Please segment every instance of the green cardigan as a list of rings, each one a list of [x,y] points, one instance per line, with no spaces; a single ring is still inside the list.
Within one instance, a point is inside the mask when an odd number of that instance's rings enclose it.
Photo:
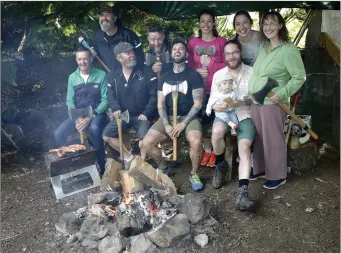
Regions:
[[[268,52],[269,42],[266,42],[260,49],[259,53],[253,68],[253,72],[248,84],[249,92],[252,94],[260,90],[264,87],[267,77],[271,77],[277,80],[279,86],[271,90],[276,93],[281,102],[288,102],[288,99],[300,89],[306,78],[304,65],[300,53],[294,44],[290,43],[281,43],[270,52]],[[273,104],[269,98],[265,98],[264,105]]]

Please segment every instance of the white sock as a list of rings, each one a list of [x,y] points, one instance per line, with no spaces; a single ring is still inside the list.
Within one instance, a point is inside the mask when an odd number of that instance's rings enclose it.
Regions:
[[[209,138],[203,138],[203,142],[204,148],[205,153],[210,153],[212,152],[211,141]]]

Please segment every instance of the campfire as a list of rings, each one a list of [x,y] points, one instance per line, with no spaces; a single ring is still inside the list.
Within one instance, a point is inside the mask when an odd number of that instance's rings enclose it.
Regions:
[[[201,246],[206,245],[208,238],[206,234],[213,233],[212,226],[217,222],[209,214],[210,206],[198,194],[177,195],[172,188],[172,181],[165,174],[158,178],[154,169],[147,168],[136,160],[128,171],[120,171],[122,187],[120,191],[109,191],[88,195],[88,206],[73,212],[62,215],[56,225],[57,231],[69,236],[68,241],[84,248],[97,249],[99,253],[110,252],[121,252],[125,251],[133,253],[155,252],[160,248],[174,248],[183,242],[190,243],[192,239]]]

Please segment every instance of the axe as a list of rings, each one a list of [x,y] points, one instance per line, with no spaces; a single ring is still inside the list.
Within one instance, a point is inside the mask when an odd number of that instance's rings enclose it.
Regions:
[[[270,77],[268,77],[267,81],[264,87],[260,90],[252,95],[253,99],[258,103],[262,105],[264,104],[265,97],[272,97],[275,93],[271,90],[274,88],[278,86],[278,84],[276,80]],[[313,139],[317,140],[318,138],[317,134],[309,127],[298,117],[285,105],[283,103],[279,102],[277,105],[287,114],[295,121],[306,131],[310,134]]]
[[[129,111],[127,110],[122,113],[121,114],[119,118],[116,118],[117,125],[118,129],[119,138],[120,152],[120,156],[122,168],[124,168],[124,159],[123,142],[122,124],[122,121],[129,123],[130,120]]]
[[[151,67],[157,62],[168,63],[170,60],[170,56],[168,51],[165,52],[157,55],[149,54],[151,53],[146,53],[145,57],[146,65],[150,67]],[[160,77],[160,72],[157,73],[158,80]]]
[[[181,83],[175,82],[164,83],[162,91],[164,96],[165,96],[170,93],[172,93],[173,111],[173,127],[175,127],[177,123],[177,109],[178,93],[180,92],[184,94],[187,94],[188,89],[188,85],[187,81],[185,81]],[[177,139],[173,139],[173,160],[176,161],[177,159]],[[173,84],[168,84],[170,83],[175,83]]]
[[[78,39],[79,43],[80,43],[86,48],[90,50],[90,47],[86,40],[81,36]],[[107,72],[110,72],[110,70],[106,65],[99,57],[96,52],[95,56],[96,58],[101,64]]]
[[[87,107],[82,109],[68,108],[68,111],[70,118],[75,119],[83,119],[87,117],[91,118],[92,120],[93,112],[91,105]],[[80,131],[80,140],[81,144],[84,144],[84,135],[83,131]]]
[[[198,56],[204,56],[202,55],[211,56],[215,56],[216,52],[216,49],[214,45],[213,45],[209,47],[197,46],[196,45],[195,51]],[[202,67],[205,71],[207,68],[207,66],[203,65]]]

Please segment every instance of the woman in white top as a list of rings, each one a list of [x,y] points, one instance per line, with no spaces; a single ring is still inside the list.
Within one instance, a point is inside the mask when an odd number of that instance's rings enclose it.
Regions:
[[[253,21],[250,15],[247,11],[238,11],[235,15],[233,21],[233,26],[236,32],[232,39],[237,39],[242,46],[242,59],[243,63],[247,65],[252,66],[256,60],[260,46],[260,32],[252,30]]]

